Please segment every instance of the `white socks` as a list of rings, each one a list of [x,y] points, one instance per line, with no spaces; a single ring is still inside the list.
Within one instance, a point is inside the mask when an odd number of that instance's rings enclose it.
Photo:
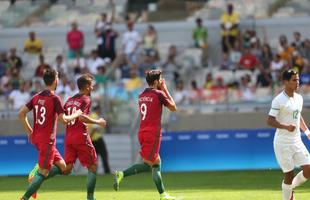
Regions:
[[[304,177],[303,172],[304,171],[300,171],[294,178],[292,182],[292,188],[295,188],[299,186],[308,180],[307,179],[307,178]]]
[[[290,200],[291,198],[293,189],[292,185],[288,185],[283,182],[282,183],[282,194],[283,200]]]

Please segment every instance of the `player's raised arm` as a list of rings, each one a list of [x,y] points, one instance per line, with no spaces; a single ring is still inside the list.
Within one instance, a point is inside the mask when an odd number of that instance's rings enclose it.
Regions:
[[[308,138],[310,141],[310,132],[301,114],[300,119],[300,127],[301,129],[305,134]]]
[[[86,115],[80,115],[79,118],[82,122],[89,124],[96,124],[102,127],[105,127],[106,126],[106,122],[103,118],[95,119],[92,118]]]
[[[20,110],[18,115],[19,117],[20,122],[21,122],[24,129],[27,133],[28,137],[30,137],[32,133],[33,130],[28,121],[27,114],[30,111],[27,106],[23,106]]]
[[[169,105],[168,103],[167,107],[170,111],[174,112],[178,109],[177,108],[176,104],[174,100],[170,94],[168,90],[164,79],[161,79],[159,80],[160,88],[165,94],[168,98]]]

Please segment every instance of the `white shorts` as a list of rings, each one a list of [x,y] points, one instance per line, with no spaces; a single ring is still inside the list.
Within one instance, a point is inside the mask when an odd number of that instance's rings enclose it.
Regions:
[[[300,143],[291,144],[287,145],[279,144],[274,143],[274,148],[275,154],[277,161],[281,168],[284,173],[290,172],[290,171],[294,170],[295,166],[298,167],[305,165],[310,165],[310,158],[308,150],[306,148],[302,142],[298,142]]]

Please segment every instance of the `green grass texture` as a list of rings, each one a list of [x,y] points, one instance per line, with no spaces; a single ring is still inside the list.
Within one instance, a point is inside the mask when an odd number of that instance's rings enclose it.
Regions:
[[[170,195],[174,196],[179,200],[281,200],[281,183],[283,176],[281,171],[273,170],[262,170],[258,171],[232,171],[200,172],[166,173],[162,174],[166,190]],[[113,184],[113,179],[112,175],[98,175],[95,196],[97,200],[159,200],[159,195],[154,184],[150,173],[142,173],[140,174],[124,178],[120,187],[120,191],[114,191],[112,186]],[[39,190],[37,200],[86,200],[86,176],[58,176],[44,182]],[[28,185],[26,177],[0,177],[0,200],[17,200],[23,195]],[[295,190],[295,196],[296,200],[310,200],[310,181]]]

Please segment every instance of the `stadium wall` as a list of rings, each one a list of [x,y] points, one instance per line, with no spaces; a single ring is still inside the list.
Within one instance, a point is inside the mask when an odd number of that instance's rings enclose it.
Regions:
[[[198,171],[221,170],[241,170],[274,169],[278,168],[274,155],[273,148],[273,143],[274,129],[240,129],[236,130],[219,130],[189,131],[169,132],[163,133],[161,152],[163,171],[169,172],[184,171]],[[37,158],[37,153],[32,145],[29,144],[25,136],[14,136],[8,137],[0,136],[0,176],[15,175],[26,175],[32,168],[36,162]],[[118,169],[123,169],[129,165],[131,161],[130,148],[130,140],[128,135],[116,135],[106,137],[106,141],[110,152],[110,161],[112,170]],[[57,138],[58,143],[57,147],[63,155],[63,148],[64,140],[62,135]],[[309,149],[310,145],[305,136],[301,136]],[[80,166],[73,171],[77,174],[81,173]]]

